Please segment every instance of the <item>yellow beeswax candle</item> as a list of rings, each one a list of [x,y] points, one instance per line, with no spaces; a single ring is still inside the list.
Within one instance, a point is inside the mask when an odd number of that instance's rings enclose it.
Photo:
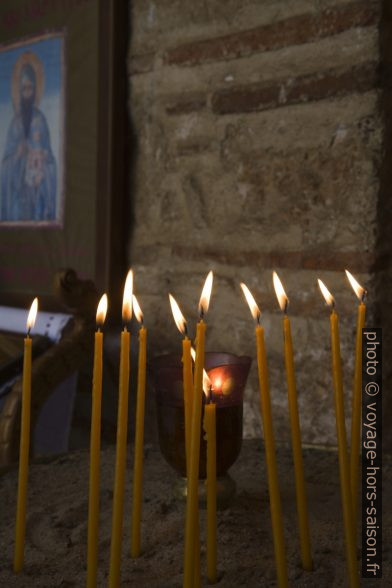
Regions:
[[[195,352],[191,345],[189,346],[190,358],[186,357],[186,361],[191,363],[183,372],[183,378],[186,383],[186,391],[184,388],[184,409],[186,448],[186,463],[187,479],[189,476],[189,470],[191,431],[192,413],[193,403],[192,405],[193,385],[192,361],[195,357]],[[197,513],[195,525],[195,536],[194,559],[194,582],[193,584],[194,588],[198,588],[201,584],[200,555],[200,538],[199,513]],[[204,386],[205,382],[209,379],[204,369],[203,372],[203,389],[205,390]],[[186,345],[186,353],[188,353],[188,345]]]
[[[287,574],[287,566],[284,539],[280,494],[276,462],[276,456],[272,420],[268,377],[264,339],[264,331],[262,325],[257,325],[256,330],[258,371],[259,378],[261,410],[263,425],[264,438],[266,461],[268,476],[269,495],[272,525],[278,585],[283,588],[288,585]]]
[[[346,540],[346,555],[351,588],[359,586],[359,581],[356,557],[356,547],[354,537],[354,530],[350,488],[349,467],[348,461],[344,412],[343,386],[342,382],[338,320],[337,314],[333,311],[330,316],[331,336],[333,368],[333,375],[335,403],[336,422],[338,442],[340,478],[343,514]]]
[[[194,353],[191,343],[187,335],[187,323],[176,301],[173,296],[169,293],[169,299],[174,319],[179,330],[184,335],[182,360],[183,366],[183,388],[184,410],[184,436],[185,440],[184,444],[187,478],[189,477],[190,457],[191,432],[192,410],[193,379],[192,364],[192,353]],[[193,587],[198,588],[201,582],[200,571],[200,551],[199,518],[197,515],[195,526],[195,533],[196,537],[194,549],[194,559],[193,563],[194,571],[194,580]]]
[[[358,307],[356,343],[354,384],[353,387],[352,410],[351,444],[350,465],[350,479],[354,522],[356,528],[358,505],[359,460],[361,436],[361,418],[362,386],[362,330],[365,325],[366,307],[364,303],[360,303]]]
[[[207,478],[206,482],[207,490],[207,577],[210,584],[216,583],[217,579],[217,518],[216,514],[217,508],[216,464],[216,406],[214,402],[210,402],[204,406],[204,430],[206,434],[207,448]]]
[[[263,327],[259,324],[260,316],[260,311],[251,293],[245,284],[241,284],[241,286],[253,316],[257,322],[256,330],[257,358],[260,393],[260,398],[261,414],[263,425],[265,452],[268,479],[269,495],[271,517],[277,576],[278,586],[282,588],[288,585],[286,556],[283,529],[282,515],[280,494],[277,470],[275,445],[272,421],[271,407],[269,385]]]
[[[26,522],[26,511],[27,491],[30,436],[31,402],[32,351],[32,341],[29,335],[30,331],[34,327],[38,306],[38,301],[36,297],[32,304],[27,321],[27,335],[24,341],[24,359],[23,368],[22,391],[21,424],[19,462],[18,485],[16,523],[15,548],[14,553],[14,571],[18,572],[22,571],[24,560],[25,530]]]
[[[352,287],[360,302],[358,306],[355,354],[354,379],[353,385],[352,406],[351,439],[350,466],[350,481],[354,527],[354,532],[356,533],[358,514],[358,493],[359,471],[359,461],[361,437],[361,415],[362,393],[362,330],[365,326],[366,308],[365,302],[366,291],[346,269],[346,274]]]
[[[346,550],[346,557],[350,587],[355,588],[359,586],[359,580],[356,557],[356,549],[354,537],[353,515],[352,510],[348,459],[344,411],[344,404],[339,335],[338,316],[334,308],[334,301],[333,297],[321,280],[318,280],[320,288],[327,303],[331,307],[330,322],[332,369],[336,423],[338,447],[339,469],[341,494]]]
[[[193,561],[194,569],[194,582],[193,584],[194,588],[199,588],[201,585],[200,553],[200,528],[199,513],[197,513],[195,525],[195,532],[194,563]],[[205,370],[203,370],[203,389],[206,394],[206,389],[209,389],[210,383],[211,383],[207,374]],[[189,425],[191,426],[192,412],[193,406],[192,402],[192,398],[193,390],[190,390],[190,421]],[[191,346],[191,358],[195,360],[195,351]],[[187,477],[189,477],[189,460],[187,460]],[[193,386],[193,378],[191,383]],[[190,433],[189,435],[189,443],[190,441]],[[190,446],[189,448],[189,456],[190,454]]]
[[[190,455],[191,427],[192,404],[193,382],[191,348],[191,341],[187,336],[182,341],[183,349],[182,361],[183,365],[183,383],[184,405],[185,440],[185,445],[186,463],[189,464]]]
[[[125,325],[121,335],[119,390],[116,449],[115,478],[114,482],[112,527],[110,557],[109,578],[109,588],[116,588],[120,585],[123,514],[126,461],[127,441],[128,411],[129,378],[130,372],[130,334]],[[124,290],[123,309],[123,323],[126,324],[131,320],[132,314],[132,291],[133,275],[131,269],[128,274]]]
[[[302,565],[304,569],[310,571],[313,567],[311,554],[308,515],[306,492],[304,473],[300,427],[298,409],[295,377],[292,346],[291,329],[289,318],[285,315],[284,320],[285,360],[288,391],[292,446],[295,475],[297,506]]]
[[[107,297],[104,293],[98,305],[96,322],[97,321],[98,329],[95,334],[94,347],[94,358],[92,392],[91,427],[90,436],[90,458],[89,491],[88,530],[87,563],[87,588],[95,588],[97,584],[98,548],[99,508],[100,478],[100,449],[101,417],[103,357],[103,334],[100,330],[100,326],[103,325],[106,316],[107,308]]]
[[[143,461],[144,437],[145,392],[146,384],[146,350],[147,330],[143,324],[143,315],[138,304],[135,295],[133,298],[135,315],[142,324],[139,330],[139,347],[138,370],[137,399],[134,456],[133,489],[132,514],[131,543],[131,556],[135,558],[140,556],[140,536],[142,501]]]
[[[201,320],[197,326],[196,353],[194,384],[194,393],[192,411],[192,417],[190,457],[188,472],[186,515],[185,544],[184,581],[184,588],[189,588],[193,585],[194,569],[194,561],[196,534],[196,520],[198,516],[198,490],[200,445],[201,415],[202,403],[202,384],[204,360],[204,351],[206,324]]]
[[[194,555],[193,566],[194,570],[193,581],[193,588],[200,588],[201,584],[201,580],[200,557],[200,529],[199,512],[196,513],[195,532],[195,538]]]
[[[288,391],[288,397],[292,445],[296,491],[297,511],[302,565],[304,569],[309,571],[313,568],[311,553],[307,503],[303,461],[301,436],[297,396],[293,351],[290,319],[287,314],[288,304],[288,298],[284,289],[283,285],[276,272],[273,272],[273,278],[274,286],[280,307],[284,313],[283,322],[285,366]]]
[[[183,383],[184,414],[185,448],[186,468],[188,469],[189,463],[190,447],[191,433],[190,435],[191,424],[192,404],[193,384],[192,361],[191,351],[193,351],[190,340],[187,335],[187,323],[178,304],[173,296],[169,293],[169,300],[174,320],[179,330],[184,336],[182,344]]]
[[[212,286],[213,275],[210,271],[205,282],[199,304],[200,320],[197,325],[196,344],[196,353],[194,379],[194,392],[192,408],[192,419],[191,434],[190,457],[188,474],[185,533],[184,572],[184,588],[192,588],[195,576],[195,562],[199,559],[195,555],[195,545],[197,541],[198,493],[199,465],[200,449],[201,416],[203,387],[203,379],[206,323],[201,319],[208,309]]]

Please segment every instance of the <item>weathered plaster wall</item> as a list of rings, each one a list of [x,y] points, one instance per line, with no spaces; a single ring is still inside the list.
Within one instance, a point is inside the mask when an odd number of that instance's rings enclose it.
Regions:
[[[303,436],[306,442],[336,444],[330,369],[328,314],[316,286],[316,277],[323,278],[334,294],[342,320],[342,349],[348,404],[352,379],[356,302],[342,274],[347,266],[372,292],[372,266],[375,259],[379,161],[381,156],[382,124],[378,106],[379,2],[335,0],[198,1],[133,1],[132,6],[132,37],[129,56],[130,112],[138,143],[134,176],[135,230],[129,253],[136,275],[136,286],[150,330],[150,350],[152,354],[179,349],[180,341],[170,313],[167,294],[173,292],[190,321],[194,321],[202,283],[209,269],[214,269],[216,279],[208,323],[207,349],[255,355],[253,324],[239,288],[240,280],[247,283],[261,305],[268,347],[276,437],[288,440],[287,399],[283,368],[281,318],[272,285],[272,269],[277,270],[289,293],[298,377],[298,388]],[[259,435],[257,368],[253,365],[246,393],[246,435]]]

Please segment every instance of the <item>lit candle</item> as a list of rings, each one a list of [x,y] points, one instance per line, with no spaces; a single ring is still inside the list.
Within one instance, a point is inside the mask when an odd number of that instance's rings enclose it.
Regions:
[[[35,298],[30,309],[27,320],[27,334],[24,340],[24,357],[23,370],[22,393],[21,422],[19,464],[18,485],[16,523],[16,532],[14,558],[14,571],[18,572],[22,571],[24,560],[25,530],[28,471],[30,440],[31,387],[32,357],[32,340],[30,337],[30,332],[35,323],[38,307],[38,299]]]
[[[206,483],[207,489],[207,577],[210,584],[216,583],[217,579],[217,500],[216,473],[216,406],[213,400],[211,386],[208,395],[208,401],[205,405],[204,410],[204,420],[203,427],[206,434],[207,450],[207,479]]]
[[[121,333],[120,368],[119,381],[119,394],[117,428],[116,453],[115,476],[113,498],[113,505],[112,528],[110,557],[109,584],[110,588],[117,588],[120,584],[121,551],[122,541],[123,512],[127,440],[128,408],[129,377],[130,371],[130,335],[127,326],[132,317],[132,300],[133,278],[132,269],[128,273],[124,289],[122,315],[124,327]]]
[[[141,512],[142,490],[143,466],[144,428],[145,402],[146,374],[146,346],[147,330],[144,326],[143,321],[143,314],[135,296],[133,294],[133,306],[136,318],[141,324],[139,331],[139,346],[138,371],[136,421],[134,457],[133,492],[132,515],[131,544],[131,556],[135,558],[140,555],[140,532]]]
[[[344,410],[343,385],[342,380],[338,316],[335,310],[335,302],[332,295],[321,280],[318,280],[319,287],[327,304],[331,308],[330,320],[332,365],[334,392],[339,464],[341,495],[344,525],[346,548],[346,557],[350,584],[351,588],[359,586],[359,580],[356,557],[356,548],[354,538],[353,516],[351,499],[349,469],[348,464],[346,433],[345,425]]]
[[[359,469],[359,460],[361,437],[361,422],[362,368],[362,330],[365,325],[366,307],[365,303],[366,291],[346,269],[346,274],[354,291],[359,299],[357,318],[356,343],[354,377],[352,401],[351,445],[350,462],[350,483],[353,509],[354,529],[356,533],[357,516]]]
[[[186,336],[185,336],[182,343],[183,351],[182,357],[183,369],[183,384],[184,406],[185,436],[186,459],[187,467],[187,473],[188,471],[188,466],[190,462],[190,451],[192,408],[193,374],[191,354],[191,340]]]
[[[195,536],[194,575],[194,588],[200,587],[201,583],[200,556],[200,543],[199,520],[199,513],[197,513],[195,527]],[[207,394],[211,384],[210,378],[208,377],[207,372],[203,368],[203,391]],[[191,354],[191,358],[195,361],[196,353],[192,345],[190,349]],[[187,469],[187,477],[189,477],[189,473]],[[188,464],[187,468],[189,468]]]
[[[268,373],[264,340],[264,330],[260,323],[260,319],[261,313],[251,293],[245,284],[240,284],[251,311],[253,317],[256,321],[257,360],[260,391],[261,413],[263,424],[265,452],[268,480],[270,507],[277,574],[278,585],[285,588],[288,584],[287,573],[287,567],[283,529],[281,503],[276,461],[276,454],[272,420]]]
[[[197,539],[198,499],[199,462],[200,454],[200,441],[202,398],[203,391],[202,388],[203,378],[205,337],[206,325],[202,318],[208,310],[213,280],[213,273],[209,272],[203,288],[199,304],[199,311],[200,319],[197,325],[195,370],[194,381],[194,393],[192,411],[191,440],[190,459],[188,477],[186,515],[185,542],[184,565],[184,588],[191,588],[193,585],[193,581],[195,573],[195,543]]]
[[[173,296],[169,293],[169,299],[174,319],[178,329],[184,335],[182,360],[183,366],[183,388],[184,410],[185,448],[186,469],[187,479],[189,476],[191,428],[192,410],[193,379],[192,360],[195,360],[195,352],[187,335],[187,324],[179,306]],[[201,582],[200,571],[200,545],[199,518],[197,515],[196,519],[195,532],[196,536],[194,550],[194,588],[199,587]]]
[[[99,511],[100,475],[100,445],[101,423],[102,380],[103,334],[100,329],[104,322],[106,316],[108,303],[106,293],[101,298],[98,305],[96,317],[97,329],[95,334],[92,394],[91,426],[90,437],[90,463],[89,486],[88,534],[87,561],[87,584],[88,588],[95,588],[97,583],[98,541]]]
[[[290,418],[292,447],[295,477],[297,508],[300,542],[302,565],[305,570],[312,570],[312,561],[310,543],[307,502],[303,462],[301,437],[299,417],[293,351],[290,320],[287,313],[288,305],[289,301],[282,284],[276,272],[273,272],[273,280],[275,290],[281,310],[284,314],[283,318],[284,348],[289,410]]]
[[[184,411],[185,445],[185,450],[187,469],[187,473],[188,471],[190,451],[190,442],[191,438],[190,433],[191,425],[192,403],[193,379],[192,368],[191,345],[191,341],[187,335],[187,324],[185,319],[178,304],[173,296],[169,293],[169,297],[171,308],[176,325],[179,330],[184,336],[182,343],[183,385]]]

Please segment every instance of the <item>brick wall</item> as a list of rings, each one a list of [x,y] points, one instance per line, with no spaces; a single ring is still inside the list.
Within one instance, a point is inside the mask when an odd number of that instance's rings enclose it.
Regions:
[[[156,3],[133,0],[132,5],[132,37],[129,55],[130,112],[137,140],[137,150],[133,172],[135,225],[130,257],[136,273],[136,286],[151,333],[151,354],[180,349],[180,338],[172,319],[166,294],[171,291],[176,297],[190,321],[194,321],[202,283],[209,269],[214,269],[216,280],[208,323],[207,349],[255,355],[253,325],[238,284],[245,280],[260,303],[267,337],[276,435],[281,441],[289,439],[287,397],[283,368],[281,318],[272,285],[272,270],[279,272],[289,294],[298,378],[298,391],[304,441],[336,444],[330,364],[328,311],[323,304],[315,280],[321,276],[334,293],[342,321],[342,348],[347,399],[351,397],[356,301],[342,273],[347,266],[370,291],[370,317],[374,308],[372,268],[376,257],[376,221],[383,120],[379,111],[379,1],[311,0],[178,1],[162,0]],[[260,435],[256,365],[252,367],[246,394],[246,435]]]

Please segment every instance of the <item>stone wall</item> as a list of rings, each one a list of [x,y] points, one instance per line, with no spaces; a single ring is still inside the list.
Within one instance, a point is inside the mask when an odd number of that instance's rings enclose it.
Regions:
[[[336,444],[331,375],[328,313],[315,282],[320,276],[334,293],[342,322],[341,329],[347,408],[351,394],[357,301],[342,272],[348,267],[369,290],[372,303],[373,265],[376,253],[376,221],[383,122],[379,110],[379,2],[335,0],[220,0],[132,1],[132,36],[129,55],[130,113],[138,144],[133,173],[135,227],[129,255],[136,274],[135,283],[150,331],[150,354],[180,349],[180,338],[170,313],[168,291],[176,297],[191,324],[196,320],[197,303],[207,270],[214,269],[215,285],[208,319],[207,348],[255,356],[254,327],[238,284],[245,281],[260,303],[267,341],[276,436],[283,441],[289,439],[287,399],[282,351],[281,317],[272,286],[272,270],[277,270],[289,293],[303,437],[306,442]],[[260,435],[257,375],[254,363],[246,391],[245,435]],[[375,307],[369,304],[370,318]]]

